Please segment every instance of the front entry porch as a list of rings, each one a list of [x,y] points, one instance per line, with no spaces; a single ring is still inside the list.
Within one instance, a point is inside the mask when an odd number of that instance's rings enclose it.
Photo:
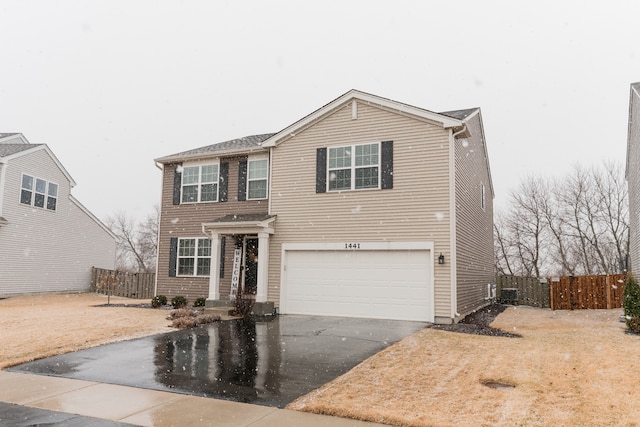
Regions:
[[[252,306],[252,313],[256,315],[272,315],[274,311],[274,303],[267,301],[268,279],[269,241],[274,231],[272,224],[276,217],[264,214],[252,214],[248,215],[228,215],[208,223],[202,223],[203,233],[210,237],[212,243],[211,248],[211,269],[208,298],[206,303],[206,307],[228,307],[232,309],[236,306],[236,302],[249,302]],[[225,247],[231,241],[233,245],[232,260],[229,266],[231,270],[231,284],[227,283],[223,296],[221,290],[221,269],[226,270],[223,264]]]

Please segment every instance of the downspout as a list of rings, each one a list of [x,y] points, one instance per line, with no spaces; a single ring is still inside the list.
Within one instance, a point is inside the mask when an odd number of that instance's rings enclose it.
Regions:
[[[450,258],[451,296],[451,319],[454,324],[460,315],[457,310],[457,260],[456,229],[456,210],[455,167],[455,141],[457,136],[467,131],[467,125],[463,122],[463,127],[458,131],[451,134],[450,155],[450,181],[451,185],[450,194],[450,251],[449,260]]]
[[[267,197],[268,197],[268,215],[271,215],[272,209],[272,195],[271,191],[272,185],[272,175],[273,167],[272,163],[273,159],[273,147],[269,147],[269,151],[268,172]]]
[[[159,274],[159,258],[160,234],[161,226],[160,226],[162,218],[162,195],[161,197],[160,206],[158,220],[158,235],[156,236],[156,240],[158,244],[158,247],[156,251],[156,261],[154,291],[154,296],[158,295],[157,294],[157,286]],[[155,166],[162,171],[161,178],[161,189],[163,188],[164,168],[158,162],[154,161]]]

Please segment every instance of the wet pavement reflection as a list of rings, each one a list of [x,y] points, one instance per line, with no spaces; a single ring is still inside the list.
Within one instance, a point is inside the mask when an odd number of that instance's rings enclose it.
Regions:
[[[112,344],[23,364],[10,369],[11,371],[50,375],[225,399],[282,408],[290,402],[346,372],[363,360],[404,337],[426,326],[424,323],[385,320],[286,315],[267,321],[257,321],[251,318],[225,321],[205,326]]]

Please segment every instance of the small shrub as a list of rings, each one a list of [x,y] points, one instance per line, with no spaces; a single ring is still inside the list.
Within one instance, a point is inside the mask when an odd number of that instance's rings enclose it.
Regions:
[[[157,295],[152,298],[151,303],[152,307],[154,308],[158,308],[167,304],[167,297],[163,295]]]
[[[205,307],[206,302],[206,298],[202,297],[200,297],[196,299],[193,305],[195,307]]]
[[[623,297],[623,304],[627,327],[633,332],[640,333],[640,286],[636,280],[632,275],[629,275],[626,282]]]
[[[185,308],[181,308],[179,309],[175,309],[171,311],[167,318],[169,320],[171,320],[186,317],[194,317],[198,314],[193,310]]]
[[[187,299],[183,296],[179,296],[172,297],[171,304],[175,310],[176,309],[177,309],[186,307],[188,303]]]
[[[215,322],[221,320],[220,316],[208,314],[200,314],[196,311],[187,309],[181,309],[177,310],[173,310],[168,319],[172,320],[172,327],[180,329],[184,329]]]
[[[201,314],[196,317],[196,321],[198,325],[208,324],[220,321],[221,319],[222,318],[218,315],[208,314]]]
[[[181,318],[177,318],[172,321],[172,327],[180,329],[192,328],[192,327],[196,326],[196,324],[195,317],[179,317]]]

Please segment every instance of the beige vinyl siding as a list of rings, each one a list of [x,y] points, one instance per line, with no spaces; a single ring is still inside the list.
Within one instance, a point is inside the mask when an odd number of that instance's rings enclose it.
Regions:
[[[207,237],[202,233],[202,222],[209,222],[229,214],[237,214],[268,213],[268,200],[258,200],[238,201],[238,162],[247,157],[223,158],[221,162],[229,162],[228,185],[228,202],[210,202],[190,204],[173,205],[173,183],[176,164],[165,164],[163,170],[161,212],[158,257],[157,281],[156,294],[170,297],[181,295],[187,297],[190,302],[199,297],[208,297],[210,277],[169,277],[169,261],[170,241],[171,237],[182,238]],[[221,299],[227,299],[230,292],[231,272],[233,255],[234,241],[233,237],[227,236],[226,240],[225,263],[225,277],[221,279],[220,286]]]
[[[0,227],[0,295],[84,291],[89,291],[91,266],[109,269],[114,268],[115,256],[115,241],[109,232],[70,198],[70,183],[64,174],[45,150],[41,149],[12,159],[5,165],[6,169],[3,208],[3,215],[9,223]],[[22,172],[58,184],[58,194],[56,212],[21,204],[20,197]]]
[[[463,316],[486,304],[487,284],[494,282],[493,215],[493,198],[491,182],[479,115],[475,115],[467,125],[473,137],[455,140],[455,183],[456,205],[456,248],[457,312]],[[481,187],[484,183],[485,190],[485,210],[481,206]]]
[[[636,90],[637,86],[633,85],[631,89],[630,100],[630,110],[627,161],[626,171],[628,186],[630,246],[629,251],[630,265],[630,269],[637,277],[640,270],[640,96]]]
[[[345,242],[422,241],[434,242],[436,258],[441,252],[448,258],[450,250],[448,131],[439,126],[426,121],[359,102],[357,119],[353,121],[351,103],[339,109],[278,145],[272,152],[272,171],[271,214],[277,215],[274,234],[271,241],[269,271],[269,300],[278,302],[280,297],[281,255],[282,243],[307,242]],[[394,141],[393,189],[316,193],[316,148],[386,141]],[[450,318],[450,272],[446,266],[439,266],[435,260],[435,315]]]

